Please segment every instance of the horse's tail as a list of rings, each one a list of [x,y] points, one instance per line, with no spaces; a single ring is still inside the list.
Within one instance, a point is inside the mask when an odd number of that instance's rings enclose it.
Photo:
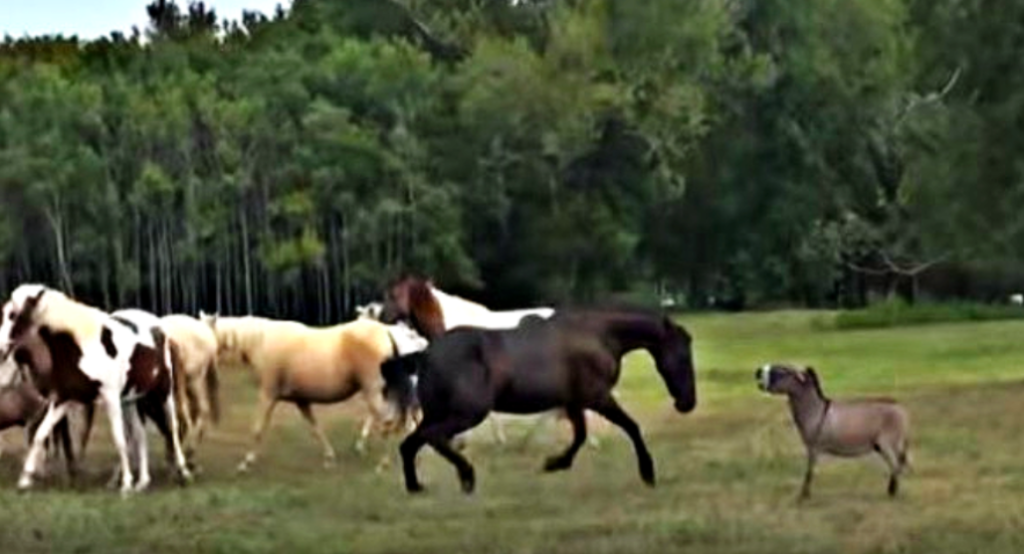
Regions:
[[[425,352],[421,351],[405,355],[392,357],[381,364],[381,373],[385,382],[384,393],[385,399],[397,406],[403,421],[417,405],[416,384],[415,380],[422,364],[425,360]]]
[[[220,400],[218,370],[216,362],[211,362],[208,367],[205,375],[207,400],[210,408],[210,417],[213,424],[219,423],[221,411]]]
[[[171,394],[179,423],[178,428],[180,433],[184,432],[185,428],[180,422],[189,415],[188,408],[187,387],[186,376],[184,372],[184,363],[178,343],[172,339],[167,338],[161,330],[154,328],[154,335],[159,337],[158,341],[161,345],[161,349],[164,353],[164,361],[169,372],[171,380]]]

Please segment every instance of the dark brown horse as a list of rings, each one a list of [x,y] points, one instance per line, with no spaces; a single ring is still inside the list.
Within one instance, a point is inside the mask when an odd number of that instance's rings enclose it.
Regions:
[[[652,356],[678,411],[687,413],[697,405],[690,334],[663,315],[629,308],[593,308],[560,311],[552,319],[532,318],[513,330],[455,329],[434,340],[428,350],[388,361],[382,366],[388,399],[404,407],[418,400],[424,417],[417,428],[400,446],[407,491],[422,491],[415,469],[415,457],[424,444],[429,444],[456,467],[464,492],[471,493],[475,485],[474,467],[450,445],[451,438],[481,423],[491,411],[522,414],[537,413],[558,408],[564,409],[574,429],[573,443],[561,454],[547,459],[545,471],[567,470],[587,437],[584,410],[592,410],[624,430],[633,443],[638,460],[640,477],[651,486],[655,481],[654,465],[637,424],[618,404],[611,393],[619,378],[621,358],[631,350],[646,349]]]

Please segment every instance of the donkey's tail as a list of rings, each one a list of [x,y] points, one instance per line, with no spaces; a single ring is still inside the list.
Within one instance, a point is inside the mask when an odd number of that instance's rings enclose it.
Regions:
[[[210,409],[210,416],[212,424],[218,424],[220,419],[221,409],[220,403],[219,382],[217,363],[211,363],[207,369],[205,376],[207,398]]]
[[[904,440],[901,448],[897,455],[897,460],[902,471],[914,470],[912,464],[911,466],[910,451],[909,453],[910,442],[909,438],[904,439]]]

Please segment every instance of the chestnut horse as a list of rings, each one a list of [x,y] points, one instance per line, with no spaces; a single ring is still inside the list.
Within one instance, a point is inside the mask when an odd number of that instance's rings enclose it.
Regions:
[[[397,358],[382,367],[388,399],[404,408],[418,400],[423,413],[422,421],[400,446],[407,491],[422,491],[415,469],[416,454],[427,443],[456,467],[463,490],[469,494],[475,487],[474,468],[450,443],[453,437],[481,423],[491,411],[526,414],[563,408],[574,428],[573,443],[561,454],[548,459],[544,468],[549,471],[568,469],[588,436],[584,411],[593,410],[625,431],[633,443],[642,480],[652,486],[655,480],[654,465],[636,422],[621,408],[611,392],[620,377],[621,358],[630,351],[644,349],[650,353],[678,411],[689,412],[696,407],[696,391],[690,334],[663,314],[624,308],[592,308],[561,311],[548,320],[538,319],[510,330],[456,329],[433,341],[426,351]],[[413,377],[419,377],[414,389]]]
[[[493,311],[482,305],[445,292],[436,287],[431,280],[419,276],[403,275],[386,287],[384,307],[380,312],[380,320],[388,324],[407,319],[417,331],[431,342],[452,329],[465,326],[489,329],[514,329],[527,317],[542,319],[550,318],[555,312],[553,308],[545,307],[504,311]],[[500,418],[491,417],[492,429],[497,442],[502,445],[507,441]],[[368,314],[372,305],[367,307]]]

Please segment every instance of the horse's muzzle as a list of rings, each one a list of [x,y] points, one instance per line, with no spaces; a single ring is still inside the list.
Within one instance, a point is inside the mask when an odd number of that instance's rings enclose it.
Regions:
[[[694,410],[697,404],[695,395],[687,399],[676,399],[675,404],[675,408],[678,412],[683,413],[688,413]]]

